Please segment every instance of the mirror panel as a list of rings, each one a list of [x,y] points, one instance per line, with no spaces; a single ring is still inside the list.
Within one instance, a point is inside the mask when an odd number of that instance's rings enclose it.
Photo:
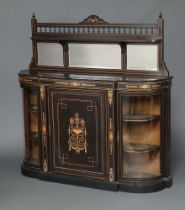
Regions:
[[[69,44],[69,66],[72,67],[77,67],[96,68],[119,69],[121,69],[121,49],[120,45],[116,44],[84,44],[73,43]]]
[[[63,48],[61,44],[57,43],[43,43],[39,42],[38,44],[37,42],[38,56],[38,65],[49,66],[63,66]]]
[[[142,70],[153,71],[157,71],[158,69],[158,45],[152,44],[153,45],[143,44],[128,44],[127,47],[127,69],[134,70]]]

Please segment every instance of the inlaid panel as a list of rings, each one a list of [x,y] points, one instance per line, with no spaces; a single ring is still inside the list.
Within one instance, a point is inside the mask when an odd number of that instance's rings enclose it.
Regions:
[[[71,90],[59,88],[49,88],[49,96],[50,124],[52,135],[51,142],[52,146],[51,155],[52,153],[51,170],[58,172],[75,175],[82,175],[84,174],[88,177],[94,177],[104,179],[107,175],[107,154],[106,147],[107,149],[106,132],[106,110],[107,110],[105,101],[106,97],[106,91],[90,90]]]

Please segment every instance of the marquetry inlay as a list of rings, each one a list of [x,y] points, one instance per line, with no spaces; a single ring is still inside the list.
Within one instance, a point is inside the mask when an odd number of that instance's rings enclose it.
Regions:
[[[113,133],[113,129],[112,120],[110,117],[109,124],[109,133],[108,137],[109,143],[109,152],[111,156],[113,153],[113,136],[114,138]]]
[[[118,89],[126,89],[133,90],[131,89],[138,90],[156,90],[169,87],[170,83],[170,82],[168,79],[167,81],[159,82],[151,83],[151,82],[149,83],[145,82],[139,83],[133,82],[135,83],[129,83],[127,82],[121,83],[118,85]]]
[[[70,118],[69,121],[69,128],[68,130],[69,138],[68,142],[69,146],[69,151],[73,150],[78,154],[80,154],[81,151],[85,151],[83,152],[87,153],[87,133],[85,123],[85,121],[82,117],[81,119],[78,113],[76,113],[75,116]]]

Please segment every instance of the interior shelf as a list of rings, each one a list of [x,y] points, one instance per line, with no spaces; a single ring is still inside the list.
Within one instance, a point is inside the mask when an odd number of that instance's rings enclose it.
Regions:
[[[125,176],[122,176],[126,178],[141,179],[148,179],[156,177],[160,177],[160,174],[152,174],[140,172],[134,171],[130,172],[129,172],[123,175]]]
[[[130,115],[123,115],[123,121],[128,122],[145,122],[155,120],[155,119],[159,119],[160,117],[159,115],[147,114],[132,114]]]
[[[134,153],[138,153],[151,152],[158,151],[160,148],[160,146],[158,145],[145,144],[139,143],[130,143],[128,144],[124,144],[123,148],[124,152]]]
[[[31,112],[38,112],[38,110],[37,105],[30,105],[29,110]]]
[[[38,133],[36,132],[30,132],[29,139],[33,141],[38,141]]]
[[[39,165],[40,164],[38,159],[33,159],[33,158],[29,160],[29,163],[35,165]]]

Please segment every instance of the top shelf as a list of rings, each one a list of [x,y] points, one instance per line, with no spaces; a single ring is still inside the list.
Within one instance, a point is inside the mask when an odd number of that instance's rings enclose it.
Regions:
[[[114,42],[133,41],[140,42],[138,41],[147,42],[154,42],[159,40],[163,40],[163,21],[162,14],[159,15],[159,17],[155,23],[146,23],[148,24],[140,23],[109,23],[96,15],[91,15],[89,16],[79,23],[46,23],[38,22],[34,13],[32,19],[32,39],[35,40],[58,40],[83,41],[99,41]]]
[[[132,114],[130,115],[123,115],[123,121],[128,122],[146,122],[158,119],[161,117],[159,115],[147,114]]]

